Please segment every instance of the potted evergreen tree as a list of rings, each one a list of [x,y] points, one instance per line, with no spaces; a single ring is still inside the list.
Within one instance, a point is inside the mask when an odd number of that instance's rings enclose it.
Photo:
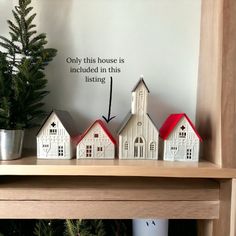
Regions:
[[[49,92],[45,90],[47,82],[45,76],[44,69],[57,53],[56,49],[50,48],[44,48],[47,43],[46,34],[37,34],[36,25],[32,23],[36,15],[31,13],[34,7],[30,6],[32,0],[19,0],[18,4],[12,12],[14,17],[14,21],[8,20],[10,38],[0,36],[0,160],[7,160],[19,158],[21,154],[24,132],[24,130],[36,126],[39,119],[43,117],[45,113],[42,108],[44,104],[42,100]]]

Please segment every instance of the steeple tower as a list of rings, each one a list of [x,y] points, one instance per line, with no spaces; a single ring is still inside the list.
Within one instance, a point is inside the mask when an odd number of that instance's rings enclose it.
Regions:
[[[147,112],[147,107],[148,101],[147,103],[149,90],[145,83],[143,79],[143,77],[142,76],[132,91],[132,97],[131,110],[132,114],[141,115],[146,114]]]

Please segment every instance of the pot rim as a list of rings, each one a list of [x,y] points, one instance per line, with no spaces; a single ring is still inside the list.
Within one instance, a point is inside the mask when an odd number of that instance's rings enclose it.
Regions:
[[[1,129],[0,127],[0,132],[3,131],[25,131],[25,129]]]

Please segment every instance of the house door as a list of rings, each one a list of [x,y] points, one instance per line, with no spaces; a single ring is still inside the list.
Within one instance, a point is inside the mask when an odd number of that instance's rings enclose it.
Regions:
[[[144,139],[141,137],[137,137],[134,142],[134,157],[137,158],[143,158],[144,156],[144,150],[145,152],[144,147]]]
[[[42,155],[43,156],[47,157],[48,154],[51,148],[51,145],[49,141],[43,141],[41,145]]]
[[[100,157],[105,157],[104,152],[104,147],[103,146],[99,146],[98,148],[97,146],[97,155],[95,156]]]

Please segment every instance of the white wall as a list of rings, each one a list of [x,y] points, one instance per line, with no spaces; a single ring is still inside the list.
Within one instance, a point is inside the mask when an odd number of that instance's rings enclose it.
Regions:
[[[49,40],[49,45],[58,49],[58,55],[51,65],[47,68],[48,88],[52,91],[46,100],[48,110],[55,108],[69,110],[76,121],[81,132],[93,121],[108,113],[109,79],[110,74],[106,74],[107,82],[103,85],[99,83],[84,83],[84,75],[69,73],[69,67],[65,60],[68,56],[75,57],[121,57],[125,58],[125,64],[121,66],[122,72],[118,74],[112,74],[114,81],[114,88],[112,114],[118,117],[110,122],[109,126],[114,133],[120,125],[124,117],[131,107],[130,101],[132,89],[142,73],[151,92],[149,108],[149,112],[159,128],[168,114],[175,112],[186,112],[194,121],[195,115],[198,62],[200,31],[200,0],[88,0],[33,0],[34,10],[38,13],[37,20],[39,32],[46,32]],[[12,18],[10,11],[13,2],[8,0],[0,0],[0,34],[5,33],[5,22],[8,18]]]
[[[0,35],[3,36],[8,36],[8,26],[6,22],[6,21],[9,17],[10,15],[11,17],[11,11],[13,6],[13,2],[8,0],[1,0],[0,3]]]

